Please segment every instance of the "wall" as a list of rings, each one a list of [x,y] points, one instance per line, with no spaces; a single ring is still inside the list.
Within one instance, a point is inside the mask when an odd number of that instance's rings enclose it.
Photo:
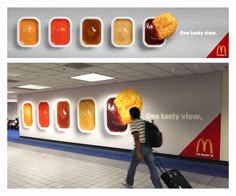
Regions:
[[[223,85],[224,87],[222,91],[222,113],[221,130],[221,160],[229,160],[229,130],[228,119],[229,113],[228,115],[229,105],[229,99],[228,80],[229,82],[228,75],[228,69],[224,71],[223,76]]]
[[[87,88],[70,89],[58,91],[24,95],[19,96],[18,101],[18,111],[20,119],[20,135],[23,136],[54,140],[93,145],[110,147],[124,149],[133,149],[133,141],[128,128],[124,135],[111,135],[106,131],[104,111],[104,101],[111,95],[115,95],[125,88],[131,87],[137,90],[142,97],[144,103],[142,113],[142,118],[149,120],[154,118],[156,123],[162,131],[165,140],[163,146],[156,151],[168,154],[179,155],[208,125],[221,113],[222,93],[222,72],[217,73],[201,74],[190,76],[179,77],[150,80],[99,86],[95,86]],[[91,133],[83,133],[78,129],[77,122],[77,106],[78,100],[83,97],[93,97],[96,102],[97,110],[96,129]],[[55,109],[58,99],[68,99],[71,103],[71,125],[69,129],[62,131],[57,129],[55,121]],[[44,130],[38,128],[37,121],[37,114],[36,110],[38,102],[42,100],[47,100],[50,105],[50,118],[51,122],[49,127]],[[33,108],[33,126],[29,128],[25,128],[22,124],[22,104],[26,101],[32,102]],[[220,144],[223,146],[227,145],[225,140]],[[227,160],[223,155],[218,159]],[[226,115],[224,112],[220,115]],[[227,153],[225,150],[221,153]],[[213,143],[214,147],[217,146]]]
[[[8,112],[7,116],[9,120],[13,120],[18,117],[17,106],[17,102],[8,102],[7,106],[7,110]]]

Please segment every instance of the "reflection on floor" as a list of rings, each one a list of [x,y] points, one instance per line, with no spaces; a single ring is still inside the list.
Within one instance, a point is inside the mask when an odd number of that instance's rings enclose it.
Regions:
[[[120,181],[126,174],[129,162],[126,160],[120,160],[83,154],[36,146],[17,143],[8,141],[8,188],[125,188],[121,185]],[[229,186],[228,177],[222,177],[181,170],[182,173],[194,188],[228,188]],[[135,180],[134,188],[154,188],[150,180],[148,169],[145,164],[140,164],[137,169]]]

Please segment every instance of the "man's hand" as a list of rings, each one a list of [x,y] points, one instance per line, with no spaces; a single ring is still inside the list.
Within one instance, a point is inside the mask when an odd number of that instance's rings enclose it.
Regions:
[[[142,157],[141,153],[137,153],[137,159],[140,161],[144,160],[143,159],[143,155]]]

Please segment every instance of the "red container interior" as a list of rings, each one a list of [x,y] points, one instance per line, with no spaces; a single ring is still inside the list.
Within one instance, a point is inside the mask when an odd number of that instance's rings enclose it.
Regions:
[[[85,19],[82,24],[82,40],[85,45],[96,45],[100,44],[102,37],[101,39],[102,31],[102,27],[101,22],[97,19]]]
[[[66,19],[53,19],[51,22],[50,26],[51,30],[51,36],[50,34],[51,43],[55,45],[65,45],[69,44],[70,40],[70,22]]]
[[[152,23],[152,21],[155,19],[151,18],[149,20],[148,18],[145,22],[145,40],[146,44],[151,45],[160,45],[164,43],[164,39],[162,40],[158,40],[156,37],[156,31]]]
[[[39,119],[39,125],[44,128],[48,127],[50,123],[49,110],[49,104],[46,102],[40,102],[38,107]]]
[[[57,108],[57,123],[59,128],[69,128],[70,124],[70,110],[69,103],[66,101],[60,101],[59,103],[58,101]]]
[[[107,107],[106,111],[107,115],[107,128],[112,132],[123,132],[127,129],[127,125],[122,125],[121,122],[119,114],[116,107],[114,103],[115,98],[110,98],[107,102]]]

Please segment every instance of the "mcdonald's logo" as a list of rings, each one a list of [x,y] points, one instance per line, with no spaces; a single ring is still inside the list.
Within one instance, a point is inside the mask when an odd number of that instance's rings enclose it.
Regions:
[[[225,45],[218,45],[217,48],[216,52],[217,56],[227,56],[227,52],[226,47]]]
[[[201,138],[200,138],[197,143],[196,147],[196,151],[198,154],[199,150],[200,142],[202,145],[202,149],[203,153],[206,153],[207,145],[208,144],[209,144],[210,150],[210,154],[213,154],[213,147],[212,143],[210,139],[206,139],[205,141]]]
[[[227,33],[223,38],[214,48],[208,55],[207,58],[228,58],[229,56],[229,51],[228,53],[229,47],[229,33]]]

